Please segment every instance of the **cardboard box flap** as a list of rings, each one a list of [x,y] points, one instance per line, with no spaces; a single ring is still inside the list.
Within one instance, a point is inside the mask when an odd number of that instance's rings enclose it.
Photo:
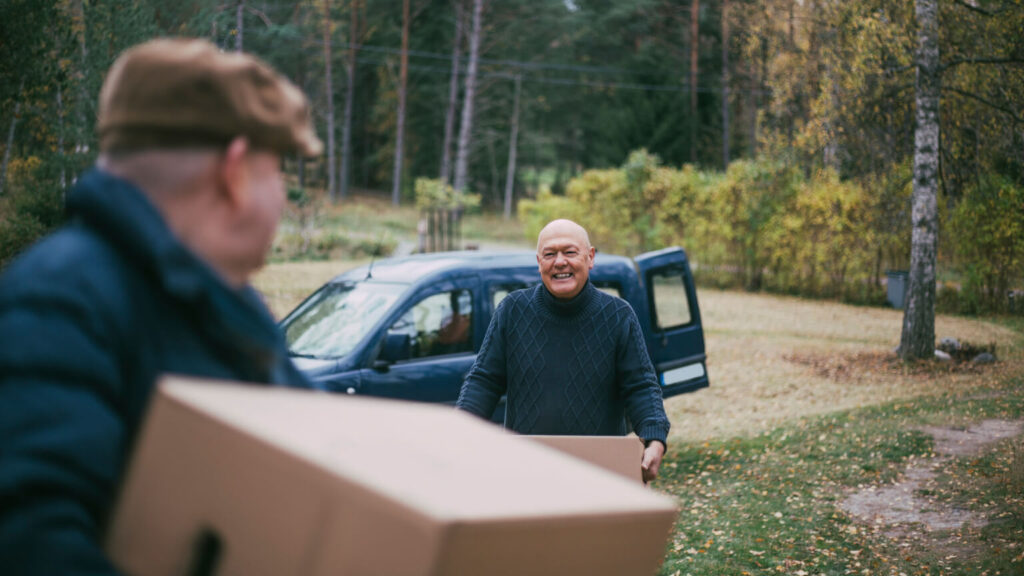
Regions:
[[[570,436],[532,435],[525,437],[533,441],[560,451],[604,469],[620,475],[636,483],[643,484],[642,463],[644,447],[639,438],[633,435],[627,436]]]

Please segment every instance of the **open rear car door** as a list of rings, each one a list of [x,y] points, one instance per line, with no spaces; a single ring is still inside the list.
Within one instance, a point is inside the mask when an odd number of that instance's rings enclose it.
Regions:
[[[666,398],[708,386],[704,335],[694,282],[685,252],[679,246],[643,254],[635,258],[649,304],[648,317],[640,319],[642,325],[650,326],[645,332],[649,353],[657,371]]]

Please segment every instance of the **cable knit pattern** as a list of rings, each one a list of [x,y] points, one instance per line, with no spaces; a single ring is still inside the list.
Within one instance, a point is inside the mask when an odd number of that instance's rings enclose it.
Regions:
[[[665,442],[670,425],[664,410],[661,390],[643,340],[641,328],[634,312],[627,302],[598,290],[590,282],[574,299],[565,302],[555,299],[543,285],[510,293],[496,311],[475,364],[466,377],[457,407],[485,418],[489,417],[503,394],[507,394],[506,427],[524,434],[585,435],[624,435],[627,431],[626,416],[640,438]]]

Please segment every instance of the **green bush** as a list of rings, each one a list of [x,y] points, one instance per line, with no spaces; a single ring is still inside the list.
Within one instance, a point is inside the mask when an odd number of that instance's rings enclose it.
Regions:
[[[718,234],[717,240],[721,243],[720,251],[725,257],[724,265],[733,270],[738,281],[747,289],[758,290],[763,287],[765,270],[772,261],[771,230],[773,226],[778,226],[787,206],[795,195],[803,180],[801,172],[783,164],[766,160],[753,161],[738,161],[731,164],[726,172],[725,177],[713,191],[711,217],[716,221]]]
[[[24,159],[15,158],[10,161],[5,188],[6,196],[2,199],[0,225],[0,266],[4,265],[32,244],[61,224],[64,219],[64,193],[60,181],[59,167],[56,163],[35,157]]]
[[[588,229],[592,242],[602,250],[630,254],[677,244],[687,249],[697,280],[705,285],[759,289],[803,296],[833,298],[857,304],[884,305],[886,292],[880,278],[885,269],[904,269],[910,264],[912,171],[909,162],[893,166],[882,173],[859,181],[843,180],[831,169],[808,175],[794,166],[769,158],[733,162],[725,173],[701,172],[690,166],[679,169],[663,166],[658,157],[639,149],[618,169],[588,170],[568,183],[564,197],[543,189],[536,199],[521,201],[518,214],[530,239],[548,222],[559,217],[573,219]],[[1005,309],[1007,291],[1020,285],[1024,268],[1024,189],[997,175],[980,181],[947,215],[945,207],[940,214],[944,227],[941,250],[954,253],[962,290],[951,284],[940,288],[936,303],[938,310],[970,314]]]
[[[968,189],[950,215],[949,229],[956,256],[956,266],[963,276],[961,303],[961,313],[1002,312],[1007,309],[1007,293],[1024,279],[1024,188],[999,175],[986,175]]]
[[[481,199],[479,194],[457,193],[452,186],[442,182],[438,179],[417,178],[414,185],[416,205],[419,210],[434,209],[446,209],[463,208],[470,211],[479,208]]]
[[[873,199],[853,182],[841,182],[835,172],[827,170],[818,173],[808,181],[796,180],[796,190],[787,203],[774,212],[765,227],[764,243],[769,255],[770,285],[775,290],[836,298],[856,298],[854,291],[866,296],[865,291],[855,289],[869,282],[875,235],[869,223]]]
[[[524,234],[534,239],[544,225],[554,219],[567,218],[578,222],[588,230],[592,243],[602,251],[633,254],[680,242],[681,236],[692,235],[694,239],[708,236],[701,224],[710,220],[690,218],[688,211],[703,209],[709,177],[688,167],[682,171],[662,166],[659,158],[641,149],[632,153],[620,169],[589,170],[569,182],[564,196],[552,194],[549,189],[542,189],[535,200],[522,200],[519,205],[519,218],[524,224]]]

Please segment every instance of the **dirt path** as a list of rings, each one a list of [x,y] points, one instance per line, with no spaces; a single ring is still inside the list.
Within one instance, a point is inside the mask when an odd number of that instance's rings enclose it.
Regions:
[[[967,528],[978,529],[992,520],[981,513],[928,497],[928,487],[953,459],[980,455],[986,447],[996,442],[1024,434],[1024,421],[986,420],[965,429],[942,427],[928,427],[920,429],[934,437],[934,457],[912,461],[899,481],[889,485],[867,487],[848,496],[840,505],[854,519],[896,540],[913,540],[935,551],[950,554],[966,553],[971,547],[971,542],[950,533]]]

